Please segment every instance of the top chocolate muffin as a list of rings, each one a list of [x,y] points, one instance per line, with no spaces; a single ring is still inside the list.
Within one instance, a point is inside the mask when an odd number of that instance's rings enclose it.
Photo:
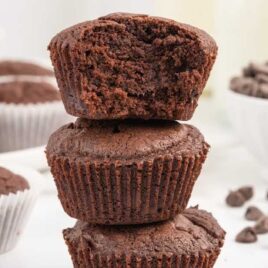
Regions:
[[[58,83],[67,112],[75,116],[93,119],[117,119],[130,118],[153,119],[170,119],[187,120],[191,118],[196,107],[198,99],[202,92],[217,54],[217,47],[215,42],[208,34],[194,27],[166,19],[144,15],[140,15],[116,13],[94,20],[75,25],[61,32],[53,38],[49,46],[51,57]]]

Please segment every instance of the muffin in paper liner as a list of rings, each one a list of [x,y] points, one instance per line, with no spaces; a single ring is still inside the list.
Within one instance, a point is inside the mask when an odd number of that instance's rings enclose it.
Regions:
[[[25,105],[21,104],[18,105],[14,104],[4,104],[0,103],[0,152],[4,152],[18,150],[42,145],[46,144],[50,134],[56,129],[63,124],[70,121],[70,116],[65,111],[61,102],[54,102],[50,103],[30,104]]]
[[[217,46],[212,37],[197,28],[167,19],[137,14],[115,13],[98,19],[77,24],[58,33],[51,41],[49,45],[51,59],[66,110],[74,116],[99,120],[124,119],[128,118],[190,120],[197,106],[198,100],[204,88],[217,54]]]
[[[41,175],[37,172],[28,168],[23,167],[15,165],[11,165],[4,163],[0,163],[0,166],[6,168],[14,173],[22,176],[29,184],[30,188],[23,191],[18,191],[15,193],[10,193],[7,195],[0,195],[0,254],[3,254],[13,249],[17,244],[20,238],[27,223],[32,210],[36,201],[41,185]]]
[[[172,121],[168,122],[164,121],[158,122],[153,121],[139,122],[133,121],[103,122],[92,122],[85,119],[78,119],[76,123],[64,126],[52,135],[47,146],[47,159],[57,187],[59,198],[66,213],[72,217],[86,222],[111,225],[120,224],[140,224],[168,220],[184,210],[188,203],[193,187],[205,160],[209,147],[202,135],[197,129],[189,125],[183,125]],[[105,156],[109,154],[109,160]]]
[[[71,117],[65,112],[64,107],[61,101],[53,101],[49,102],[23,104],[8,103],[0,102],[0,152],[4,152],[17,150],[34,147],[46,144],[49,136],[53,131],[63,124],[70,120]],[[46,82],[55,86],[55,80],[52,78],[37,77],[29,76],[9,76],[0,78],[0,83],[19,81],[36,82]]]
[[[219,225],[210,213],[196,208],[190,208],[185,210],[182,214],[167,222],[135,226],[106,226],[94,225],[78,221],[73,228],[69,228],[63,231],[64,238],[69,250],[75,268],[90,268],[105,267],[118,268],[122,267],[135,268],[146,268],[161,267],[170,268],[174,267],[179,268],[213,268],[224,242],[225,232]]]
[[[72,256],[74,268],[97,268],[101,267],[118,268],[124,267],[129,268],[153,268],[158,267],[173,268],[212,268],[217,260],[220,251],[216,250],[214,251],[216,252],[190,256],[184,255],[179,257],[175,256],[170,257],[163,255],[160,257],[150,259],[146,258],[137,258],[135,255],[129,256],[124,255],[120,256],[103,257],[101,254],[94,255],[94,257],[90,257],[89,252],[81,252]],[[69,246],[70,250],[75,250]]]

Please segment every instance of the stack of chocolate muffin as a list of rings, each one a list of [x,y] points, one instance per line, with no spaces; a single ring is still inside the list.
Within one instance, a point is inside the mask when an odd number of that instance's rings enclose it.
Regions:
[[[52,61],[64,104],[67,112],[79,118],[75,122],[64,126],[51,135],[47,148],[47,158],[58,189],[59,198],[66,213],[79,220],[74,227],[64,230],[64,236],[75,267],[140,267],[156,267],[207,268],[213,266],[223,244],[225,233],[211,214],[197,208],[186,208],[195,182],[200,172],[209,147],[201,133],[193,126],[179,123],[173,120],[187,120],[191,118],[204,87],[217,54],[217,47],[213,39],[203,31],[190,26],[166,19],[141,15],[116,13],[91,21],[78,24],[63,31],[54,37],[49,46]]]

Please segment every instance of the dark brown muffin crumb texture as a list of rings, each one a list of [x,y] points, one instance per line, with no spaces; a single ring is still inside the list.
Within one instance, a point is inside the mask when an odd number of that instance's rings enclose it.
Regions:
[[[17,104],[43,103],[46,102],[58,101],[61,99],[59,91],[51,84],[46,82],[21,81],[20,81],[13,81],[9,82],[0,83],[0,102],[10,104],[10,103]]]
[[[15,193],[14,194],[19,191],[23,191],[30,188],[29,184],[26,179],[25,179],[19,175],[15,174],[7,169],[2,167],[0,167],[0,195],[7,195],[11,193]]]

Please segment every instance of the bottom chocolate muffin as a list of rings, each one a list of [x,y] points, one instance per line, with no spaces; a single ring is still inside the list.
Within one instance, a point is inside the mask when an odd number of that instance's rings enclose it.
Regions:
[[[172,220],[166,222],[142,225],[122,226],[103,226],[90,224],[78,221],[74,227],[63,231],[64,238],[68,246],[73,262],[75,268],[89,268],[102,267],[119,268],[123,267],[136,268],[145,268],[158,267],[167,268],[171,267],[182,268],[208,268],[213,267],[222,247],[224,242],[225,232],[219,225],[210,213],[196,208],[190,208],[178,215]]]

